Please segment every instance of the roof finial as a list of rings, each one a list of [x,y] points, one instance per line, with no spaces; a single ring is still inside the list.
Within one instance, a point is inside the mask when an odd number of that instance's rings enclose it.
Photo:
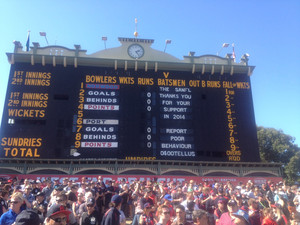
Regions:
[[[135,30],[134,35],[136,39],[138,37],[137,26],[137,18],[135,18]]]

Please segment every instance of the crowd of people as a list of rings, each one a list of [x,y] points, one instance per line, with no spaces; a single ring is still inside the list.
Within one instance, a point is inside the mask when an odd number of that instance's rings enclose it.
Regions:
[[[124,179],[120,181],[108,180],[105,183],[100,175],[96,181],[85,178],[76,182],[71,179],[65,178],[61,180],[51,180],[51,178],[43,180],[32,180],[28,179],[20,180],[16,178],[9,180],[2,180],[0,186],[0,225],[37,225],[41,224],[50,225],[64,224],[73,225],[124,225],[129,222],[133,225],[252,225],[300,225],[300,187],[296,185],[288,186],[283,182],[275,183],[271,180],[261,185],[255,185],[250,181],[234,185],[229,181],[225,183],[204,181],[203,183],[197,183],[192,180],[185,182],[174,181],[168,182],[152,180],[142,181],[136,180],[130,183]]]

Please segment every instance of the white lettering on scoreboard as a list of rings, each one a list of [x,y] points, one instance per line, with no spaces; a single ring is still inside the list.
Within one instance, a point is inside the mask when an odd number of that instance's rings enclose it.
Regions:
[[[118,146],[118,142],[81,142],[81,147],[86,148],[117,148]]]

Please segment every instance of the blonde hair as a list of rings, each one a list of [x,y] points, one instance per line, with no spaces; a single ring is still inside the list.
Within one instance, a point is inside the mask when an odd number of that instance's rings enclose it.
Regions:
[[[12,198],[17,199],[22,202],[24,201],[24,199],[23,194],[20,192],[16,192],[12,194],[11,199],[14,199]]]

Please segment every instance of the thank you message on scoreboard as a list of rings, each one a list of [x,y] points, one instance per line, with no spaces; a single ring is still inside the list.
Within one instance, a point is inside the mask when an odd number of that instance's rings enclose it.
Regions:
[[[32,65],[22,64],[12,68],[2,124],[1,135],[1,157],[36,158],[79,158],[84,159],[107,158],[114,158],[130,160],[176,160],[257,161],[258,154],[248,154],[251,149],[257,149],[256,143],[251,146],[251,140],[255,143],[256,138],[250,81],[247,75],[217,74],[213,75],[174,71],[128,71],[103,68],[85,67],[78,69],[46,66],[33,69]]]

